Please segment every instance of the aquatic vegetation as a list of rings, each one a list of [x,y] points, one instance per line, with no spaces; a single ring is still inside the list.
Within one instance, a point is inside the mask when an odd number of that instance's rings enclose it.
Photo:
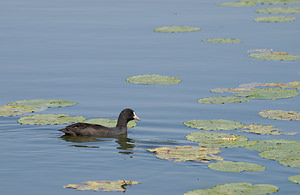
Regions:
[[[292,176],[288,178],[288,180],[294,183],[300,184],[300,175],[294,175],[296,176]]]
[[[83,121],[84,123],[95,124],[96,124],[108,127],[115,127],[117,124],[117,120],[102,119],[98,118],[100,119],[92,119]],[[134,121],[130,121],[127,123],[127,127],[132,128],[136,126],[138,124]]]
[[[266,118],[278,120],[300,120],[300,113],[298,113],[294,111],[290,111],[276,110],[263,110],[259,112],[259,115]]]
[[[226,38],[228,39],[206,39],[201,41],[205,42],[220,43],[240,43],[243,41],[239,39],[232,39]]]
[[[258,141],[255,145],[250,146],[246,146],[247,149],[256,150],[256,151],[260,151],[259,156],[266,159],[276,160],[277,161],[281,164],[285,166],[296,167],[300,167],[300,142],[298,141],[292,140],[274,139],[270,139],[272,140],[262,140]]]
[[[226,161],[217,161],[219,162],[209,164],[208,167],[211,169],[220,171],[233,172],[251,171],[261,171],[265,170],[265,167],[263,166],[251,163],[240,162]]]
[[[73,117],[63,114],[42,114],[38,115],[34,115],[23,117],[22,117],[17,121],[20,123],[24,125],[26,124],[33,125],[38,125],[63,124],[73,123],[82,122],[86,119],[85,118],[81,116]]]
[[[25,100],[17,101],[7,104],[9,106],[22,106],[31,107],[41,110],[45,110],[46,108],[57,107],[62,107],[71,106],[79,103],[75,102],[74,102],[66,100],[62,100],[44,99],[34,99],[32,100]]]
[[[234,147],[244,147],[252,145],[257,143],[257,141],[248,141],[247,137],[230,134],[226,133],[204,132],[196,132],[186,135],[186,139],[190,141],[199,142],[198,146],[209,147],[223,147],[227,148]]]
[[[294,82],[282,83],[257,83],[257,82],[246,84],[241,84],[239,87],[253,88],[252,89],[255,87],[273,87],[290,88],[295,88],[299,90],[300,90],[300,81],[292,81]]]
[[[263,88],[261,89],[255,89],[251,91],[246,92],[242,92],[235,95],[237,97],[245,97],[251,99],[273,99],[273,100],[277,99],[294,97],[300,94],[298,92],[297,90],[286,90],[278,88]]]
[[[189,127],[198,129],[207,130],[232,130],[239,129],[245,126],[243,123],[227,120],[220,119],[216,119],[214,120],[192,120],[184,122],[185,125]]]
[[[207,103],[218,104],[233,103],[237,103],[246,102],[250,100],[246,98],[233,97],[229,97],[223,96],[221,97],[216,97],[202,98],[197,100],[199,104],[200,103]]]
[[[243,127],[243,130],[237,131],[240,132],[246,132],[258,134],[263,135],[293,135],[297,133],[282,133],[278,131],[279,130],[273,127],[275,126],[271,125],[264,125],[252,124]]]
[[[0,108],[0,117],[13,116],[21,115],[25,113],[31,113],[37,111],[37,109],[33,107],[21,106],[3,106],[1,107]]]
[[[201,29],[197,27],[181,26],[165,26],[167,27],[163,27],[155,28],[154,31],[157,32],[165,32],[169,33],[182,32],[189,32],[198,31]]]
[[[253,185],[250,183],[228,183],[230,184],[216,185],[215,187],[208,189],[201,189],[187,192],[183,195],[200,195],[225,194],[230,194],[234,195],[245,194],[267,194],[275,192],[276,192],[280,189],[278,187],[273,185],[267,184],[259,184]]]
[[[254,19],[254,21],[259,22],[282,22],[295,21],[296,19],[295,17],[291,17],[279,16],[270,16],[268,17],[258,17]]]
[[[254,90],[254,88],[219,88],[210,90],[211,92],[218,93],[225,93],[223,92],[230,93],[238,93],[248,91]]]
[[[220,3],[216,5],[224,6],[239,7],[245,7],[252,6],[256,6],[257,3],[249,1],[237,1],[239,2],[234,2]]]
[[[300,13],[300,7],[271,7],[273,8],[269,8],[256,10],[256,13],[262,13],[279,14],[293,14]]]
[[[254,58],[266,60],[276,60],[280,61],[287,60],[295,60],[300,59],[300,55],[293,55],[289,54],[285,55],[267,54],[263,53],[259,53],[255,54],[250,54],[247,56]]]
[[[252,6],[256,6],[258,4],[290,4],[299,3],[299,0],[239,0],[235,2],[221,3],[216,5],[219,5],[224,6],[241,7]]]
[[[174,77],[166,76],[157,75],[153,74],[154,75],[139,75],[127,78],[126,81],[129,82],[136,84],[162,84],[160,85],[175,84],[179,83],[182,81],[179,79]]]
[[[222,160],[224,159],[218,156],[214,156],[214,154],[218,154],[222,152],[217,148],[208,148],[193,146],[174,146],[172,147],[160,147],[151,149],[147,149],[147,151],[154,152],[158,158],[162,159],[166,159],[171,161],[180,162],[191,161],[208,162],[214,160]]]
[[[125,186],[130,186],[134,184],[139,184],[139,182],[135,181],[117,180],[113,181],[88,181],[83,183],[85,184],[69,184],[65,186],[62,187],[67,188],[71,188],[82,191],[83,190],[103,191],[121,191],[125,192],[126,190]]]

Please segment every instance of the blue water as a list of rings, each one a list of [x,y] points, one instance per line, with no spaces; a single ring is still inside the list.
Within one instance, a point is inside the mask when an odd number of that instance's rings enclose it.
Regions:
[[[266,119],[259,116],[258,111],[265,109],[300,110],[299,96],[294,98],[278,100],[254,100],[246,103],[217,105],[196,103],[198,98],[219,96],[208,91],[215,88],[228,88],[251,82],[281,82],[300,81],[300,60],[292,61],[266,61],[249,58],[246,50],[265,48],[300,55],[300,15],[292,14],[298,19],[294,22],[278,23],[256,23],[252,19],[269,14],[256,14],[255,10],[271,6],[265,5],[240,8],[216,6],[221,0],[167,0],[163,1],[111,0],[54,0],[34,1],[12,0],[0,2],[0,55],[1,69],[0,74],[1,106],[17,100],[32,99],[63,99],[80,102],[75,106],[49,109],[41,113],[61,113],[77,116],[81,115],[87,118],[104,118],[115,119],[123,108],[129,107],[134,109],[141,120],[135,128],[129,130],[127,139],[75,140],[67,140],[60,137],[64,134],[57,131],[65,125],[51,125],[39,126],[21,125],[16,122],[19,117],[0,117],[0,194],[52,194],[96,194],[91,191],[78,191],[62,188],[69,183],[79,184],[84,181],[125,179],[142,182],[128,188],[125,194],[182,194],[191,190],[210,188],[216,185],[235,182],[266,183],[278,186],[280,190],[275,194],[295,194],[299,189],[299,185],[289,182],[287,178],[300,173],[300,168],[285,167],[276,161],[259,158],[258,152],[239,148],[222,149],[220,156],[227,160],[249,162],[266,166],[266,170],[262,172],[227,173],[208,169],[207,163],[191,162],[177,163],[157,158],[145,149],[162,146],[183,145],[198,145],[184,139],[186,134],[198,131],[182,125],[184,121],[195,119],[224,119],[238,121],[248,124],[254,123],[275,126],[283,132],[299,132],[295,135],[266,136],[243,133],[236,134],[247,136],[250,140],[273,139],[292,139],[300,141],[300,121],[279,121]],[[125,82],[125,78],[140,74],[157,74],[173,76],[182,79],[181,84],[164,86],[154,85],[136,85]],[[185,33],[154,33],[153,28],[171,25],[185,25],[202,28],[199,32]],[[205,43],[200,41],[209,38],[240,38],[243,42],[239,44],[221,44]],[[121,194],[121,192],[109,192],[109,194]]]

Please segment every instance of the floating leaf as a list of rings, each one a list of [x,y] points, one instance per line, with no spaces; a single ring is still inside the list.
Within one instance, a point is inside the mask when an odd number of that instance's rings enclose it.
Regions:
[[[201,29],[197,27],[181,26],[167,26],[165,27],[155,28],[154,31],[157,32],[166,32],[170,33],[181,32],[189,32],[198,31]]]
[[[294,82],[282,83],[259,83],[255,82],[247,84],[242,84],[238,87],[245,87],[246,89],[249,88],[249,89],[251,88],[253,89],[255,87],[273,87],[290,88],[295,88],[300,89],[300,82],[298,81],[292,81]]]
[[[240,43],[243,41],[239,39],[232,39],[226,38],[228,39],[210,39],[202,40],[204,42],[221,43]]]
[[[254,6],[258,3],[247,1],[243,2],[245,1],[241,1],[239,2],[235,2],[221,3],[216,5],[225,6],[239,7]]]
[[[20,123],[24,125],[24,124],[37,125],[43,125],[58,124],[62,124],[73,123],[82,122],[86,119],[85,118],[81,116],[73,117],[69,117],[68,115],[62,114],[41,114],[39,115],[34,115],[23,117],[22,117],[17,121]]]
[[[195,133],[188,134],[185,139],[192,141],[199,142],[198,146],[211,147],[223,147],[227,148],[234,147],[243,147],[252,145],[256,143],[256,141],[248,141],[248,138],[243,136],[239,136],[231,134],[225,133],[219,133],[201,132],[193,132]]]
[[[138,75],[136,76],[130,77],[125,80],[128,82],[129,82],[137,84],[159,84],[163,85],[172,84],[176,84],[181,82],[181,80],[177,78],[168,76],[154,75]]]
[[[192,120],[184,122],[185,125],[192,128],[207,130],[233,130],[242,128],[244,125],[243,123],[227,120],[220,119],[217,119],[213,120]]]
[[[294,175],[296,176],[292,176],[288,178],[288,180],[294,183],[300,184],[300,175]]]
[[[273,185],[267,184],[261,184],[253,185],[249,183],[229,183],[231,184],[218,185],[212,188],[208,189],[201,189],[187,192],[183,195],[213,195],[218,194],[222,195],[229,194],[235,195],[244,194],[267,194],[275,192],[276,192],[280,189],[278,187]]]
[[[37,111],[41,111],[51,107],[60,107],[71,106],[77,104],[77,102],[73,102],[66,100],[62,100],[44,99],[35,99],[33,100],[24,100],[13,102],[8,104],[8,106],[21,106],[32,107],[36,109]]]
[[[256,10],[257,13],[264,13],[281,14],[291,14],[300,13],[300,7],[271,7],[273,8],[269,8]]]
[[[250,124],[252,125],[244,126],[243,129],[245,130],[241,130],[237,132],[245,132],[254,133],[262,135],[293,135],[297,133],[281,133],[272,125],[266,125]]]
[[[125,192],[126,190],[125,186],[129,185],[130,186],[134,184],[139,184],[139,182],[135,181],[117,180],[115,181],[88,181],[83,183],[86,183],[81,185],[79,184],[69,184],[66,186],[63,187],[66,188],[71,188],[82,191],[83,190],[103,191],[121,191]]]
[[[245,147],[247,148],[247,149],[259,151],[279,150],[292,150],[296,148],[298,150],[300,150],[300,142],[293,140],[276,139],[273,139],[269,140],[262,140],[258,141],[255,145]]]
[[[294,55],[290,54],[284,55],[277,55],[273,53],[252,53],[254,54],[250,54],[247,56],[254,58],[256,58],[266,60],[277,60],[281,61],[286,60],[295,60],[300,59],[300,55]]]
[[[223,96],[221,97],[214,97],[204,98],[198,99],[198,103],[207,103],[218,104],[233,103],[237,103],[246,102],[250,100],[246,98],[231,97],[227,97]]]
[[[254,90],[254,88],[217,88],[219,89],[214,89],[210,90],[211,92],[220,93],[225,93],[223,92],[232,93],[238,93],[248,91]]]
[[[280,147],[276,150],[269,150],[259,153],[259,156],[266,159],[276,160],[277,161],[281,164],[285,166],[294,167],[300,167],[300,151],[298,147],[297,149],[297,145],[294,150],[293,147]],[[298,146],[300,145],[298,144],[297,144]]]
[[[274,4],[290,4],[299,3],[299,0],[239,0],[239,2],[250,2],[258,4],[271,4],[269,5]]]
[[[92,119],[83,121],[84,123],[95,124],[102,125],[108,127],[115,127],[117,124],[117,120],[101,119]],[[132,128],[136,126],[137,125],[135,121],[130,121],[127,123],[127,127]]]
[[[275,110],[263,110],[259,112],[259,114],[260,116],[265,117],[270,119],[281,120],[300,120],[300,113],[294,112],[296,111],[291,111]]]
[[[269,17],[258,17],[254,19],[254,21],[259,22],[282,22],[295,21],[296,19],[295,17],[291,17],[279,16],[271,16]]]
[[[250,171],[261,171],[265,170],[265,167],[263,166],[251,163],[240,162],[226,161],[217,161],[219,162],[209,164],[208,167],[214,170],[231,172],[235,172]]]
[[[278,88],[263,88],[261,89],[256,89],[251,91],[239,93],[234,96],[239,97],[245,97],[251,99],[277,99],[294,97],[300,94],[298,92],[297,90],[286,90]]]
[[[192,146],[174,146],[172,147],[160,147],[152,149],[147,149],[148,151],[156,153],[156,156],[161,159],[165,159],[177,162],[192,161],[208,162],[214,160],[223,160],[223,158],[216,156],[214,156],[214,154],[218,154],[222,152],[217,148],[208,148]]]

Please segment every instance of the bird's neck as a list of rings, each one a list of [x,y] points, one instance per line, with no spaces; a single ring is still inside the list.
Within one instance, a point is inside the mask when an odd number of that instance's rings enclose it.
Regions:
[[[118,130],[126,132],[127,130],[127,126],[128,120],[127,119],[123,117],[119,117],[117,123],[116,127]]]

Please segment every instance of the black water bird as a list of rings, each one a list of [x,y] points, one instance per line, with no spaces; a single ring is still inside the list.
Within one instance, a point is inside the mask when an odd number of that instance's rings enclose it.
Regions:
[[[140,119],[135,113],[132,109],[127,108],[122,111],[121,112],[118,118],[117,124],[116,127],[111,128],[100,125],[95,124],[83,123],[78,123],[70,125],[64,128],[59,130],[65,133],[65,135],[80,136],[84,136],[105,137],[112,137],[124,134],[128,133],[127,132],[127,123],[132,120],[139,120],[140,122]]]

